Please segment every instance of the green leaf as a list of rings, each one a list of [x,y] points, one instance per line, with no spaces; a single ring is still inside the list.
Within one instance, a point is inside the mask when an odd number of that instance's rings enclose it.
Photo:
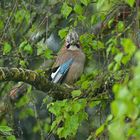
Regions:
[[[66,2],[64,2],[62,7],[61,10],[62,15],[67,19],[67,18],[72,11],[72,8],[69,6],[68,5]]]
[[[73,90],[71,94],[72,94],[72,97],[80,96],[82,94],[81,90]]]
[[[30,116],[34,116],[35,114],[34,115],[34,110],[31,108],[27,108],[25,109],[21,112],[19,117],[21,118],[19,119],[23,119],[26,118]]]
[[[21,23],[24,17],[24,12],[21,10],[19,10],[19,12],[18,10],[14,16],[15,16],[15,22],[17,23]]]
[[[67,26],[66,28],[59,30],[58,34],[62,40],[67,34],[69,29]]]
[[[19,48],[21,51],[24,47],[24,46],[28,44],[28,42],[26,41],[22,41],[24,42],[20,43]]]
[[[111,109],[113,114],[114,114],[115,117],[124,117],[124,116],[127,112],[128,111],[128,107],[126,103],[122,101],[118,100],[114,101],[113,101],[111,105]]]
[[[108,28],[111,28],[114,21],[114,19],[110,19],[107,25],[108,25]]]
[[[72,107],[71,112],[72,110],[74,114],[78,113],[78,112],[83,110],[84,109],[86,105],[86,101],[84,100],[78,100],[80,101],[75,102],[77,101],[72,102],[71,107]]]
[[[82,15],[83,11],[83,8],[80,6],[82,5],[76,4],[74,7],[75,14],[76,13],[80,15]]]
[[[136,47],[134,43],[133,43],[131,39],[123,38],[121,41],[121,43],[124,48],[124,52],[129,55],[132,56],[134,53],[136,49]]]
[[[136,59],[138,64],[140,64],[140,50],[138,50],[135,54],[135,59]]]
[[[57,116],[61,115],[62,113],[62,108],[64,108],[67,104],[67,100],[62,100],[64,101],[58,101],[51,103],[47,106],[50,112],[56,115]]]
[[[30,12],[26,10],[22,9],[20,10],[18,10],[14,16],[15,18],[15,22],[17,23],[21,23],[25,18],[26,23],[28,24],[30,21]]]
[[[118,21],[120,22],[117,24],[117,30],[118,32],[122,32],[123,31],[125,27],[123,22],[122,21]]]
[[[50,126],[47,121],[44,126],[44,129],[43,130],[47,133],[48,133],[50,129]]]
[[[123,57],[123,53],[118,53],[114,58],[114,59],[117,63],[121,63],[122,57]]]
[[[111,62],[108,66],[108,70],[113,70],[113,68],[115,64],[115,62]]]
[[[89,88],[90,82],[91,81],[87,81],[87,80],[83,82],[81,88],[86,90],[87,89]]]
[[[56,133],[58,134],[60,138],[64,137],[65,138],[69,137],[67,136],[72,136],[76,134],[78,127],[84,119],[87,119],[87,113],[85,111],[86,103],[87,103],[86,99],[81,99],[77,100],[69,100],[57,101],[48,105],[49,111],[57,116],[55,120],[51,126],[51,130],[53,130],[55,134]],[[56,127],[61,123],[62,125],[60,127]],[[78,90],[74,92],[78,92],[79,95],[79,91]]]
[[[90,2],[90,0],[80,0],[82,4],[84,4],[86,7]]]
[[[47,49],[46,49],[44,54],[45,58],[50,59],[52,59],[53,58],[52,51],[53,50]]]
[[[124,123],[123,123],[120,121],[114,121],[116,122],[112,122],[112,123],[108,125],[109,135],[110,133],[109,137],[110,135],[110,140],[126,140],[126,138],[124,134],[124,132],[125,128]]]
[[[20,108],[20,107],[24,106],[30,102],[30,98],[26,96],[24,96],[16,103],[16,107]]]
[[[2,20],[0,20],[0,29],[1,31],[4,27],[4,24]]]
[[[88,103],[89,108],[92,108],[100,104],[102,102],[100,101],[92,101]]]
[[[6,42],[5,44],[4,42],[3,51],[3,55],[8,54],[11,50],[12,49],[11,45]]]
[[[16,137],[13,135],[6,137],[6,140],[16,140]]]
[[[32,54],[33,53],[33,49],[31,45],[26,41],[23,41],[19,46],[19,50],[22,51],[27,52],[25,53]]]
[[[135,0],[125,0],[125,2],[131,6],[132,8],[135,2]]]
[[[109,1],[103,0],[98,0],[96,6],[98,10],[101,10],[106,11],[110,8],[111,4]]]
[[[125,55],[124,57],[123,55],[122,62],[125,66],[131,59],[131,56],[129,55]]]
[[[20,66],[26,68],[27,66],[27,62],[23,60],[19,60],[21,61],[19,62]]]
[[[116,63],[114,66],[113,71],[116,71],[120,69],[121,65],[120,63]]]
[[[54,120],[51,126],[51,130],[55,130],[56,128],[60,123],[61,121],[62,123],[63,118],[64,117],[60,116],[56,118],[55,121]]]
[[[96,130],[95,135],[97,136],[101,134],[104,130],[105,129],[105,125],[104,124],[102,125]]]
[[[7,126],[0,126],[0,131],[3,132],[8,132],[12,131],[12,128],[11,128]]]
[[[6,136],[8,136],[12,135],[12,128],[11,128],[7,126],[0,126],[0,134]]]
[[[26,44],[28,45],[25,45],[23,50],[28,53],[31,54],[33,53],[33,49],[31,45],[30,44]]]
[[[98,20],[96,15],[92,15],[91,18],[91,24],[93,25],[97,23],[98,21]]]
[[[104,43],[100,41],[97,41],[98,48],[97,46],[98,49],[103,49],[104,47]]]
[[[42,47],[38,47],[37,50],[37,55],[42,55],[44,51],[44,49]]]

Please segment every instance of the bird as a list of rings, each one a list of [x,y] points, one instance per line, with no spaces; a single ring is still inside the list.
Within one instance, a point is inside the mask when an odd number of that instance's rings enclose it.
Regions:
[[[79,41],[79,37],[76,31],[74,30],[70,30],[65,39],[65,41],[64,45],[60,50],[52,67],[52,72],[50,76],[52,82],[55,83],[59,83],[74,84],[72,83],[76,82],[83,72],[85,63],[85,57],[86,59],[84,52],[83,53],[81,45]]]

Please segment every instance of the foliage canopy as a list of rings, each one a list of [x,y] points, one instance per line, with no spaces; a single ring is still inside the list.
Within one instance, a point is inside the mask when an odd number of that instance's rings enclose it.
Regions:
[[[49,70],[57,53],[62,45],[65,37],[70,29],[75,28],[79,34],[82,47],[86,55],[86,62],[84,74],[73,86],[69,91],[68,87],[56,85],[58,87],[46,92],[36,90],[33,86],[21,83],[13,82],[6,81],[1,83],[0,88],[0,139],[13,140],[18,139],[38,139],[42,140],[47,139],[58,138],[85,140],[101,139],[120,140],[127,140],[131,139],[138,140],[140,137],[140,98],[139,94],[140,86],[140,54],[139,46],[140,41],[139,18],[140,9],[139,11],[140,0],[98,0],[96,1],[90,0],[22,0],[1,0],[0,5],[0,66],[0,80],[4,79],[7,75],[2,67],[9,67],[24,68],[33,70],[38,74],[47,78],[49,74]],[[22,93],[22,97],[17,100],[9,100],[9,93],[15,92]],[[49,96],[55,89],[55,99]],[[58,97],[61,90],[61,101]],[[11,90],[15,85],[15,89]],[[65,96],[69,94],[71,96]]]

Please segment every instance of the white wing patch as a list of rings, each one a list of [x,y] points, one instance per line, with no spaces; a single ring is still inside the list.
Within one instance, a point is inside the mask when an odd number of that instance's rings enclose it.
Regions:
[[[51,78],[54,80],[53,83],[57,83],[60,79],[62,76],[62,74],[57,72],[60,70],[60,67],[56,70],[57,71],[51,74]]]

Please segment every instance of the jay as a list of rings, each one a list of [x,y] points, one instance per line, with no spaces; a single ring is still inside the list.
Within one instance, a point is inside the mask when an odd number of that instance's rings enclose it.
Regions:
[[[79,42],[79,38],[78,34],[74,31],[70,31],[66,37],[64,46],[61,49],[56,58],[56,60],[53,66],[52,65],[51,81],[54,83],[61,83],[66,82],[64,83],[70,84],[74,83],[80,76],[83,72],[85,60],[85,55],[82,50],[81,46]]]

